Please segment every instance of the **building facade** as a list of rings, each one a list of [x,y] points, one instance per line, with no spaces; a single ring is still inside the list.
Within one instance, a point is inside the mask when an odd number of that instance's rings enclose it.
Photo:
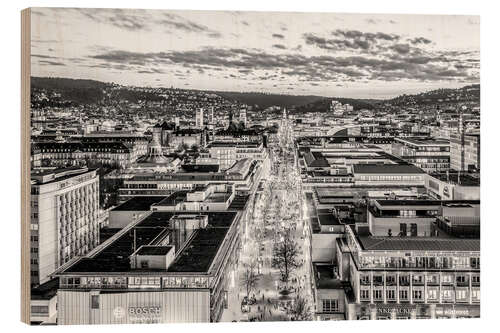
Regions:
[[[49,276],[60,266],[67,262],[77,255],[84,255],[99,244],[99,225],[98,221],[99,197],[99,179],[95,170],[73,168],[71,169],[59,169],[36,173],[32,172],[31,199],[31,279],[32,285],[41,284],[49,280]]]

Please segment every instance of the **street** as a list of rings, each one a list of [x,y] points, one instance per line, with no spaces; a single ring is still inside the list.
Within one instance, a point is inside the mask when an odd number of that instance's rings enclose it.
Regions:
[[[228,291],[228,308],[223,312],[222,321],[266,321],[299,320],[293,310],[295,301],[299,298],[305,302],[308,314],[306,318],[312,318],[313,304],[310,271],[310,256],[304,221],[300,210],[302,206],[298,174],[293,165],[294,158],[291,144],[290,125],[285,121],[280,130],[279,136],[280,142],[269,148],[275,150],[277,158],[272,164],[271,176],[265,180],[262,191],[256,194],[254,208],[243,239],[235,280],[235,287]],[[280,248],[287,237],[297,253],[289,261],[286,273],[277,264],[273,265],[273,258],[275,254],[275,248]],[[255,279],[249,288],[244,277],[248,277],[254,271]]]

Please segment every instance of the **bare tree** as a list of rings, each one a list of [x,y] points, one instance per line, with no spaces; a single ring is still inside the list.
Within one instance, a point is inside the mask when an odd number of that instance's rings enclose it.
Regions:
[[[245,289],[247,298],[251,297],[250,296],[250,292],[255,289],[256,285],[260,278],[258,274],[255,271],[255,264],[253,261],[249,264],[245,264],[244,266],[244,270],[243,274],[241,278],[241,283],[242,285]]]
[[[293,305],[290,311],[295,320],[300,321],[307,321],[312,319],[312,314],[311,309],[306,300],[306,299],[298,295],[297,296],[294,301]]]
[[[282,242],[276,242],[273,251],[272,265],[279,268],[281,275],[281,281],[287,284],[290,278],[291,273],[297,268],[299,267],[298,256],[299,252],[297,243],[293,240],[289,232],[285,232],[284,238]]]

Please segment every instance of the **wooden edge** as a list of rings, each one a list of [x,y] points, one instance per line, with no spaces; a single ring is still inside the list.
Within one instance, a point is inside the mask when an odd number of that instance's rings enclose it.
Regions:
[[[30,81],[31,59],[31,9],[28,8],[21,11],[21,321],[30,325],[30,287],[31,283],[30,256],[30,127]]]

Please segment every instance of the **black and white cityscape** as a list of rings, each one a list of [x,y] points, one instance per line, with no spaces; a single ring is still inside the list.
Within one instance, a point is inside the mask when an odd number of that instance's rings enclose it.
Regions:
[[[480,314],[480,153],[479,16],[146,10],[124,9],[35,8],[31,9],[31,222],[30,226],[31,324],[38,325],[109,324],[478,318]]]

